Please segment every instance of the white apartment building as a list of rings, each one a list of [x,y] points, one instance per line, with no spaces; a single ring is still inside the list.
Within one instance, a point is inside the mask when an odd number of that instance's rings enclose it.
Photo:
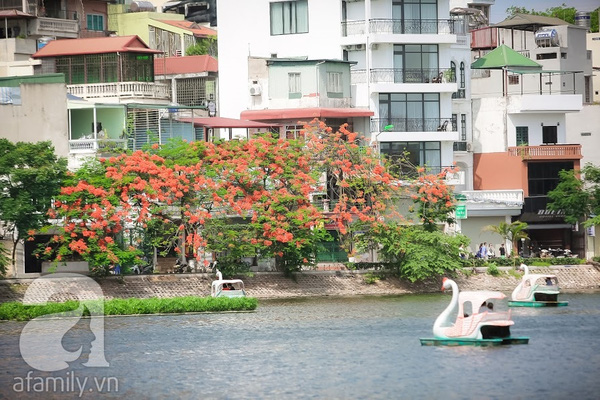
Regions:
[[[413,164],[429,166],[434,172],[453,163],[456,153],[466,157],[470,116],[469,87],[470,47],[464,17],[450,15],[449,0],[295,0],[291,1],[257,0],[250,2],[219,0],[219,71],[220,115],[224,117],[254,119],[293,125],[293,118],[319,116],[336,124],[347,119],[354,130],[365,135],[369,143],[392,158],[408,149]],[[332,91],[333,81],[340,82],[344,87]],[[344,101],[332,101],[332,94],[342,97]]]

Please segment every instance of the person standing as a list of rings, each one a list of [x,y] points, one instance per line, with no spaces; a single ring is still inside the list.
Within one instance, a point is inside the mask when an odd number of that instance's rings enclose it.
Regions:
[[[481,247],[482,257],[483,259],[487,259],[488,257],[488,253],[487,242],[484,242],[482,248]]]
[[[492,244],[489,245],[488,253],[488,257],[490,258],[494,258],[495,256],[495,252],[494,248]]]
[[[504,244],[501,244],[499,249],[499,253],[501,258],[505,258],[506,252],[506,248],[505,250]]]

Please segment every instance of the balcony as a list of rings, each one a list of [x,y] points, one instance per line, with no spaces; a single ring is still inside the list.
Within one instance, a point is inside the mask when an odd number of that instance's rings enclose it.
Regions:
[[[524,204],[524,197],[523,190],[518,189],[516,190],[484,190],[462,191],[457,197],[462,195],[467,205],[468,215],[473,217],[478,216],[491,216],[495,213],[499,216],[506,215],[507,211],[511,215],[519,215]]]
[[[55,18],[39,17],[30,21],[28,27],[29,35],[38,36],[48,36],[64,38],[79,38],[79,21]]]
[[[578,160],[582,158],[581,149],[581,144],[564,144],[562,145],[551,145],[529,146],[525,146],[509,147],[508,150],[510,156],[514,156],[521,157],[524,161],[537,160]]]
[[[522,95],[511,95],[508,110],[509,113],[537,113],[560,112],[579,112],[583,107],[582,96],[578,94],[543,94]]]
[[[107,154],[120,153],[126,150],[127,146],[127,141],[123,139],[78,139],[74,140],[69,140],[69,150],[70,154],[84,154],[109,153]]]
[[[456,127],[452,126],[450,118],[384,118],[380,119],[371,119],[371,132],[447,132],[456,131]],[[388,128],[391,124],[392,128]]]
[[[440,34],[453,34],[463,32],[467,32],[462,28],[463,22],[445,19],[372,19],[368,21],[368,32],[374,34],[429,34],[433,35]],[[341,26],[342,30],[342,36],[347,37],[347,36],[362,35],[366,34],[365,24],[365,20],[350,21],[342,22]]]
[[[449,82],[454,83],[456,82],[456,76],[450,72],[450,70],[445,69],[409,68],[375,68],[370,70],[370,83],[445,83]]]
[[[149,82],[115,82],[111,83],[83,84],[71,85],[67,85],[67,89],[70,94],[83,98],[136,98],[153,99],[168,100],[170,97],[170,88],[169,84]]]

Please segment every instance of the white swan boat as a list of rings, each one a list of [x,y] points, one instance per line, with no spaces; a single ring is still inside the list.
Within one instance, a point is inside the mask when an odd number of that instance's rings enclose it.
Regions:
[[[216,272],[217,276],[217,280],[213,281],[211,285],[211,297],[246,297],[246,294],[243,281],[239,279],[223,280],[221,272],[217,268]]]
[[[493,305],[506,297],[503,293],[494,291],[481,291],[459,292],[457,284],[451,279],[443,278],[442,290],[452,288],[452,298],[450,303],[435,321],[433,328],[433,338],[420,338],[421,345],[448,345],[452,346],[467,345],[474,345],[483,346],[509,344],[528,344],[529,337],[511,337],[510,328],[515,323],[511,319],[511,311],[494,311],[492,306],[488,307],[488,303]]]
[[[525,271],[520,284],[512,291],[511,299],[508,303],[509,306],[518,307],[537,307],[560,306],[567,306],[569,301],[558,301],[558,296],[560,293],[557,276],[550,274],[530,274],[527,265],[521,264],[519,269]]]

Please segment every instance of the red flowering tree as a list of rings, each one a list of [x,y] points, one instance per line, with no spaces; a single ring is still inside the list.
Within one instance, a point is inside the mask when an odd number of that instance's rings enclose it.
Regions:
[[[452,210],[451,188],[442,185],[442,175],[432,178],[425,176],[415,182],[416,186],[405,185],[391,175],[382,160],[367,147],[361,146],[361,138],[343,126],[336,132],[317,120],[306,126],[301,140],[287,140],[274,138],[267,134],[245,141],[227,141],[216,143],[174,141],[147,151],[139,151],[100,161],[77,172],[68,186],[64,186],[51,215],[62,220],[62,234],[55,235],[46,251],[58,260],[74,253],[96,266],[130,262],[141,254],[143,243],[164,247],[172,246],[185,257],[200,257],[199,250],[219,253],[221,260],[239,263],[240,257],[276,256],[281,269],[288,273],[298,270],[302,264],[314,264],[318,244],[327,237],[323,222],[333,223],[346,241],[348,251],[356,231],[370,232],[383,224],[405,222],[398,210],[399,199],[408,199],[410,189],[416,190],[412,199],[419,205],[418,214],[426,227]],[[310,194],[325,191],[331,204],[329,211],[324,213],[310,202]]]

